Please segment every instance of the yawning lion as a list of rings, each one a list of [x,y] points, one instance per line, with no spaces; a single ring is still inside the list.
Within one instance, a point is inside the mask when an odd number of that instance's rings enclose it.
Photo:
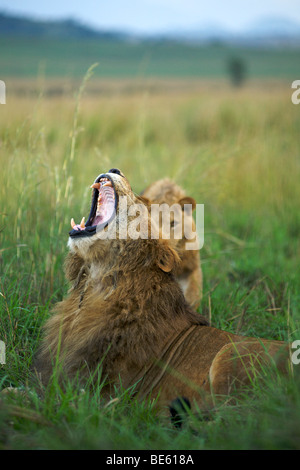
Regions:
[[[158,397],[158,406],[168,405],[178,396],[204,407],[211,396],[226,395],[231,393],[234,387],[250,383],[255,370],[274,360],[279,369],[284,369],[287,361],[280,353],[285,347],[283,342],[249,338],[232,334],[209,326],[204,318],[193,311],[187,302],[172,272],[180,260],[176,252],[167,241],[158,238],[150,225],[149,213],[141,199],[132,192],[129,182],[119,170],[114,169],[98,176],[93,185],[92,205],[87,222],[76,225],[73,221],[68,244],[70,251],[66,261],[66,275],[72,286],[67,298],[58,304],[45,326],[44,336],[35,366],[42,380],[46,385],[53,371],[53,364],[60,364],[60,380],[78,377],[83,386],[92,374],[96,381],[100,363],[104,380],[103,394],[109,398],[119,384],[126,388],[133,386],[138,397]],[[138,217],[141,233],[137,237],[136,222]]]

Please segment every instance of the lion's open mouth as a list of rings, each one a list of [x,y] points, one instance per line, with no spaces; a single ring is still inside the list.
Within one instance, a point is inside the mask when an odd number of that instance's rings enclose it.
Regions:
[[[75,224],[74,219],[71,220],[72,229],[69,233],[70,237],[75,237],[92,236],[98,231],[103,230],[114,218],[116,213],[118,200],[113,181],[107,173],[98,176],[91,188],[93,188],[93,192],[91,208],[89,218],[85,224],[85,218],[82,219],[80,224]]]

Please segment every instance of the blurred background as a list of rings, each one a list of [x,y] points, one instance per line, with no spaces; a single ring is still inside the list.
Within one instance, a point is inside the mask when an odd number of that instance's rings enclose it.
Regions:
[[[297,207],[299,199],[299,106],[292,104],[292,82],[300,78],[300,11],[297,0],[238,1],[154,0],[100,2],[91,0],[83,2],[53,0],[49,2],[0,0],[0,79],[6,83],[6,104],[0,106],[0,154],[2,161],[1,190],[4,208],[0,215],[5,225],[7,214],[15,214],[14,230],[19,256],[26,231],[24,213],[32,226],[44,228],[43,220],[52,220],[51,233],[68,233],[69,219],[78,213],[80,220],[89,203],[89,184],[99,172],[112,167],[120,167],[129,178],[137,193],[157,178],[168,176],[180,183],[200,203],[206,203],[206,229],[209,234],[210,225],[243,240],[254,232],[253,223],[262,234],[261,221],[268,237],[274,223],[282,228],[291,223],[290,232],[297,236],[300,225]],[[6,199],[12,180],[18,181],[14,188],[16,198]],[[234,243],[230,236],[222,239],[224,243]],[[204,249],[210,257],[208,238]],[[55,269],[47,257],[47,269]],[[52,237],[51,243],[62,243]]]
[[[113,167],[122,168],[137,194],[157,178],[169,176],[183,186],[189,195],[205,205],[205,240],[202,257],[205,270],[213,270],[203,277],[211,285],[214,277],[225,276],[226,280],[256,279],[269,263],[270,274],[278,268],[278,283],[287,260],[296,258],[299,254],[300,217],[298,208],[300,197],[299,137],[300,107],[292,103],[292,82],[300,78],[300,12],[298,1],[290,0],[241,1],[153,0],[103,2],[88,0],[81,2],[53,0],[49,2],[0,0],[0,79],[6,83],[6,105],[0,105],[0,196],[1,200],[0,225],[3,247],[0,258],[15,252],[17,265],[22,261],[34,264],[33,277],[40,269],[42,282],[50,282],[50,291],[64,279],[61,270],[71,216],[77,221],[87,214],[90,202],[90,184],[99,173]],[[282,266],[278,261],[278,249],[282,257]],[[11,231],[6,229],[10,219]]]
[[[110,2],[100,2],[89,0],[78,2],[54,0],[50,2],[0,0],[0,37],[1,79],[12,83],[7,92],[21,92],[23,86],[18,86],[10,79],[29,79],[45,77],[57,80],[47,87],[47,93],[57,94],[64,92],[68,79],[81,78],[91,63],[100,63],[94,76],[104,79],[164,79],[224,80],[236,88],[256,79],[291,80],[300,76],[300,10],[298,0],[254,1],[250,2],[231,0],[225,3],[217,0],[206,2],[191,0],[148,0],[136,1],[114,0]],[[106,88],[98,84],[98,92]]]

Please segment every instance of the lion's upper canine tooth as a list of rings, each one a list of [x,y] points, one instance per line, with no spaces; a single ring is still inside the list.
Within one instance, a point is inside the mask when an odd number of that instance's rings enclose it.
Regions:
[[[94,188],[98,190],[100,189],[100,183],[98,182],[99,183],[94,183],[94,184],[90,186],[90,188]]]
[[[112,188],[112,184],[111,181],[107,180],[107,182],[106,182],[101,186],[111,186]]]
[[[71,222],[71,227],[74,228],[76,224],[75,223],[74,219],[72,217]]]

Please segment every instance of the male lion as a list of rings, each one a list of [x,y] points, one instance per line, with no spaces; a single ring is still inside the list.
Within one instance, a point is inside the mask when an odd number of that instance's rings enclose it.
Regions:
[[[170,220],[171,224],[171,229],[170,233],[173,248],[177,251],[181,261],[174,269],[174,274],[181,287],[188,302],[195,310],[200,304],[202,296],[202,271],[200,265],[200,255],[199,250],[187,250],[186,247],[187,240],[184,234],[178,239],[174,239],[174,225],[179,224],[184,225],[181,215],[177,216],[176,212],[172,212]],[[141,194],[143,198],[147,200],[149,204],[166,204],[171,207],[175,204],[179,204],[182,208],[183,217],[189,217],[192,224],[192,229],[195,233],[195,223],[191,214],[195,210],[196,204],[195,200],[191,197],[187,196],[185,192],[179,185],[175,184],[171,179],[166,178],[157,181],[148,186]],[[188,204],[192,207],[192,211],[187,212],[183,207]]]
[[[126,388],[136,385],[134,390],[139,398],[157,398],[157,405],[164,407],[178,397],[184,397],[193,405],[197,403],[206,408],[210,396],[229,395],[233,387],[248,383],[255,372],[261,365],[274,360],[280,370],[286,362],[279,353],[284,346],[283,342],[249,338],[232,334],[209,326],[204,318],[191,309],[173,275],[172,271],[179,261],[179,256],[166,240],[146,237],[148,230],[152,229],[148,211],[140,198],[135,196],[127,179],[119,170],[113,169],[100,175],[95,180],[90,213],[87,222],[77,225],[73,222],[68,245],[70,250],[66,263],[66,275],[71,284],[71,289],[66,299],[58,303],[52,317],[46,322],[44,336],[35,366],[42,381],[47,384],[53,371],[53,364],[60,364],[60,380],[78,377],[83,386],[91,375],[96,381],[100,363],[105,381],[103,396],[109,398],[119,384]],[[142,229],[139,237],[135,236],[137,213],[136,206],[139,212],[138,222]],[[127,211],[124,215],[124,200],[127,205]]]

